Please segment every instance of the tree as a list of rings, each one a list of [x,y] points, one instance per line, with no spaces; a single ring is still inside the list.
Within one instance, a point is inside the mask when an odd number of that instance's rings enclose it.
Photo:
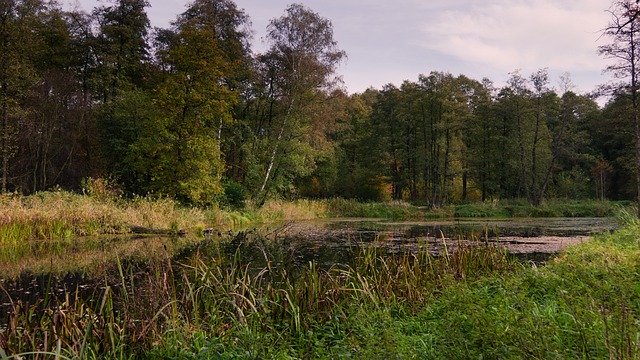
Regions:
[[[206,205],[213,203],[222,190],[221,177],[224,168],[220,152],[220,143],[217,136],[219,122],[231,118],[231,109],[238,96],[220,81],[225,73],[224,54],[210,28],[198,26],[191,22],[177,23],[169,37],[163,37],[163,50],[158,59],[165,70],[162,80],[152,92],[141,90],[131,90],[123,93],[112,101],[106,114],[105,130],[109,135],[109,153],[117,155],[114,167],[119,178],[130,190],[171,196],[183,202]]]
[[[347,115],[339,125],[339,130],[336,134],[335,139],[338,148],[336,152],[338,177],[335,185],[336,195],[341,197],[380,201],[386,199],[385,187],[386,181],[385,174],[380,171],[384,165],[380,155],[380,135],[374,127],[372,113],[374,105],[377,103],[380,91],[368,88],[364,93],[352,95],[349,100],[347,107]]]
[[[271,135],[271,150],[266,163],[263,179],[257,194],[261,198],[267,189],[267,185],[271,177],[284,140],[294,140],[290,144],[299,149],[290,151],[292,155],[300,154],[300,150],[309,149],[309,142],[302,142],[290,136],[293,129],[299,130],[307,126],[310,119],[308,111],[311,105],[335,86],[337,80],[334,75],[337,66],[346,54],[337,48],[337,44],[334,39],[331,22],[318,14],[299,4],[293,4],[286,9],[285,15],[271,21],[268,28],[267,39],[271,46],[267,53],[260,57],[265,74],[266,88],[274,106],[276,102],[282,113],[269,119],[270,129],[259,129],[258,132]],[[301,160],[311,160],[307,155],[296,160],[289,158],[297,163]]]
[[[93,11],[99,25],[99,32],[96,43],[96,52],[98,59],[98,64],[96,78],[96,92],[105,103],[116,96],[121,91],[144,87],[148,79],[148,66],[150,59],[147,37],[150,24],[145,8],[150,4],[145,0],[114,0],[113,5],[100,7]]]
[[[206,29],[221,50],[220,65],[220,82],[237,96],[243,98],[233,104],[232,116],[221,117],[217,120],[217,131],[216,135],[225,164],[225,181],[232,181],[238,183],[243,183],[246,172],[247,150],[252,140],[247,110],[251,106],[255,79],[255,71],[250,46],[251,35],[250,22],[248,15],[231,0],[194,0],[178,18],[175,25],[179,27],[189,24],[195,27]]]
[[[554,116],[549,118],[548,127],[551,137],[550,150],[551,158],[546,168],[542,184],[537,195],[540,202],[544,198],[554,181],[557,183],[555,195],[571,197],[572,198],[589,196],[589,175],[596,162],[591,135],[589,131],[591,124],[599,118],[600,112],[596,103],[586,96],[576,94],[571,91],[565,91],[560,99],[559,110]]]
[[[634,119],[630,114],[632,110],[631,99],[625,94],[618,94],[613,97],[602,110],[602,116],[594,119],[589,132],[592,136],[596,153],[600,158],[594,167],[595,176],[602,179],[606,175],[608,181],[600,181],[600,195],[613,199],[626,199],[635,198],[636,194],[635,178],[636,166],[635,158],[636,154],[635,131]],[[609,187],[605,189],[605,182]]]
[[[495,90],[490,80],[484,79],[480,87],[476,88],[472,97],[473,111],[473,117],[465,128],[464,137],[468,148],[470,173],[480,191],[480,199],[484,201],[500,194],[500,165],[502,161],[500,155],[501,133],[500,118],[496,115],[497,111],[493,97]]]
[[[533,131],[533,137],[531,145],[531,160],[530,175],[531,181],[530,185],[529,198],[534,205],[540,205],[545,191],[541,189],[546,186],[541,178],[544,176],[544,169],[549,167],[545,165],[549,162],[549,149],[550,135],[548,127],[549,120],[557,116],[557,95],[549,89],[549,77],[547,69],[541,69],[534,73],[530,77],[530,81],[533,86],[533,109],[535,121]]]
[[[45,7],[41,0],[8,0],[0,2],[0,153],[2,164],[1,191],[6,192],[9,186],[10,176],[10,161],[16,153],[16,139],[18,130],[25,117],[27,110],[24,100],[28,95],[31,88],[37,83],[38,75],[34,67],[34,56],[37,52],[39,41],[38,32],[32,30],[38,27],[39,16]]]
[[[33,192],[46,189],[56,184],[70,186],[79,182],[83,171],[78,171],[86,162],[78,148],[78,139],[81,132],[79,113],[83,106],[80,95],[81,87],[73,67],[76,61],[71,44],[73,39],[67,17],[57,7],[46,7],[38,16],[38,20],[31,29],[38,37],[37,46],[32,47],[33,68],[39,80],[30,89],[23,105],[29,110],[23,116],[24,121],[18,137],[19,145],[13,165],[14,172],[21,175],[14,178],[16,187],[26,192]]]
[[[616,92],[628,97],[631,103],[630,116],[634,125],[636,187],[636,196],[638,204],[640,204],[640,110],[639,88],[640,54],[640,24],[638,16],[640,9],[637,1],[631,0],[622,0],[614,2],[609,11],[611,15],[611,20],[603,34],[612,41],[608,44],[600,47],[599,51],[605,58],[615,60],[612,64],[606,68],[615,78],[622,79],[623,83],[616,86]],[[638,215],[640,218],[640,206],[638,206]]]

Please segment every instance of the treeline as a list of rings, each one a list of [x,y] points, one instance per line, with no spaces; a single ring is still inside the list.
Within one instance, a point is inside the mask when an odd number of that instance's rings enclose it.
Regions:
[[[248,197],[259,203],[270,197],[342,197],[366,200],[402,199],[433,206],[462,201],[521,198],[537,203],[549,197],[633,199],[635,192],[633,122],[627,115],[630,104],[623,96],[615,97],[601,110],[591,97],[574,93],[566,78],[560,91],[554,90],[545,69],[525,77],[515,71],[504,88],[497,88],[488,80],[480,81],[436,71],[416,80],[350,95],[343,90],[335,69],[346,56],[334,40],[330,21],[302,5],[290,5],[281,17],[271,20],[267,32],[268,50],[255,55],[250,48],[250,18],[230,0],[196,0],[166,29],[151,29],[144,0],[116,0],[89,13],[62,10],[56,3],[42,0],[10,0],[0,2],[0,87],[2,190],[29,193],[56,187],[80,189],[85,178],[107,178],[129,194],[169,196],[185,203],[204,205],[216,203],[238,206]]]

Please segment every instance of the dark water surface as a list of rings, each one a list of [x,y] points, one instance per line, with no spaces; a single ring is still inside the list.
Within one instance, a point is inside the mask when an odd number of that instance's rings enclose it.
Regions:
[[[323,264],[329,264],[340,261],[346,253],[352,253],[363,247],[374,247],[384,253],[403,253],[427,250],[434,255],[440,254],[445,246],[452,248],[461,244],[490,244],[506,248],[510,253],[522,255],[525,259],[527,254],[534,256],[548,254],[546,258],[568,246],[587,240],[592,235],[615,230],[618,226],[614,218],[532,218],[528,219],[465,219],[410,222],[400,222],[366,219],[341,219],[293,223],[280,230],[274,237],[284,239],[282,243],[289,247],[289,251],[298,252],[297,261],[306,262],[313,260]]]

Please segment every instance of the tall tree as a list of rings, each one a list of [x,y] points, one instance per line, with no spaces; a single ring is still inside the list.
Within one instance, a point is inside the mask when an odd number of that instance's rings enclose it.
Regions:
[[[557,97],[555,93],[550,90],[549,85],[549,77],[547,69],[542,69],[537,71],[530,76],[530,81],[533,87],[532,100],[532,106],[534,115],[533,137],[531,142],[530,191],[530,200],[534,205],[539,205],[542,200],[541,182],[541,178],[544,176],[541,170],[545,168],[548,161],[548,149],[547,145],[549,141],[549,131],[547,126],[549,119],[555,117],[555,108]]]
[[[348,104],[347,115],[339,125],[339,130],[336,134],[335,140],[338,146],[336,153],[338,178],[335,185],[336,195],[348,198],[356,198],[362,200],[384,200],[388,197],[384,190],[386,183],[385,173],[380,171],[384,166],[379,148],[382,144],[377,140],[381,137],[374,127],[372,114],[373,108],[378,100],[379,90],[369,89],[363,93],[352,95]]]
[[[337,44],[333,36],[332,22],[300,4],[293,4],[287,8],[284,16],[272,20],[268,27],[267,39],[270,44],[269,51],[260,57],[266,75],[268,96],[277,103],[282,112],[270,120],[271,150],[266,161],[263,178],[258,193],[259,198],[264,195],[283,145],[284,140],[290,139],[292,129],[301,129],[309,120],[308,110],[313,103],[327,94],[336,84],[335,70],[340,61],[344,58],[345,53],[337,48]],[[301,149],[308,148],[309,143],[297,141],[297,147]]]
[[[490,80],[484,79],[480,87],[476,87],[472,98],[473,110],[473,117],[466,126],[464,135],[469,154],[468,156],[470,175],[480,190],[480,199],[484,201],[491,197],[498,196],[500,191],[499,184],[501,159],[500,154],[501,134],[500,119],[496,114],[496,106],[493,98],[495,90]]]
[[[150,4],[145,0],[113,0],[113,5],[100,7],[94,10],[99,26],[97,38],[97,44],[98,65],[96,77],[96,91],[104,103],[117,96],[118,92],[143,87],[148,79],[148,67],[150,58],[149,47],[147,40],[150,23],[145,8]]]
[[[226,164],[225,169],[225,174],[229,181],[243,181],[246,166],[245,162],[247,157],[245,143],[250,143],[247,110],[253,99],[253,86],[255,81],[253,60],[250,46],[251,34],[251,23],[248,15],[231,0],[196,0],[189,5],[186,11],[179,16],[175,25],[179,27],[188,24],[207,30],[221,51],[220,63],[219,67],[221,71],[220,82],[239,96],[243,96],[243,101],[236,102],[232,110],[233,116],[217,118],[217,131],[216,135]]]
[[[611,20],[604,33],[612,42],[599,48],[600,55],[613,60],[612,64],[606,68],[615,78],[622,79],[623,83],[616,86],[616,91],[630,98],[631,106],[630,116],[633,123],[635,134],[636,194],[638,204],[640,204],[640,103],[639,95],[640,47],[640,21],[638,16],[640,8],[636,0],[620,0],[614,2],[610,8]],[[638,206],[638,215],[640,218],[640,206]]]
[[[129,190],[168,195],[186,203],[207,204],[214,202],[221,191],[220,179],[224,168],[220,153],[220,143],[218,135],[219,122],[227,122],[238,95],[223,82],[226,69],[225,53],[220,47],[211,27],[201,27],[197,22],[183,21],[174,23],[174,30],[160,32],[161,51],[158,57],[159,64],[165,71],[153,92],[142,90],[130,90],[112,101],[106,115],[105,129],[112,136],[108,139],[110,151],[117,155],[116,160],[121,163],[114,167]]]
[[[16,142],[17,132],[20,127],[20,122],[24,122],[25,116],[28,110],[24,102],[32,86],[37,83],[38,75],[34,67],[35,55],[40,42],[39,33],[33,29],[38,28],[39,16],[45,7],[41,0],[8,0],[0,2],[0,155],[2,159],[1,189],[4,193],[9,189],[10,173],[10,161],[17,151]]]

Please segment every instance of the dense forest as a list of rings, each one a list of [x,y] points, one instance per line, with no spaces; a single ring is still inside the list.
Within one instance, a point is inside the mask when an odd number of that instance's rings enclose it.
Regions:
[[[169,196],[186,204],[239,206],[247,198],[259,203],[269,198],[336,197],[376,200],[399,199],[436,207],[446,203],[521,198],[537,204],[547,198],[589,198],[634,199],[636,192],[634,117],[627,116],[637,100],[616,92],[602,109],[592,95],[574,93],[569,76],[551,80],[546,68],[527,75],[515,70],[504,87],[497,87],[488,79],[477,80],[428,69],[415,80],[349,95],[343,88],[337,69],[346,56],[334,39],[331,22],[303,5],[292,4],[268,24],[265,53],[252,53],[250,17],[231,0],[196,0],[165,29],[151,28],[144,0],[115,0],[88,13],[64,10],[54,2],[39,0],[10,0],[0,2],[0,124],[1,191],[27,194],[56,187],[80,190],[88,179],[104,178],[128,195]]]

